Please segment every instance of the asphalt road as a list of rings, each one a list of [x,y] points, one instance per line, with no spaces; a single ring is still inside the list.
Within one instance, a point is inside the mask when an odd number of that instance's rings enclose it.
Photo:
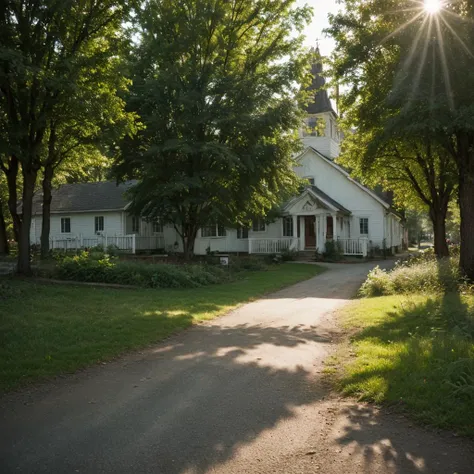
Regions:
[[[5,473],[227,473],[342,473],[473,472],[474,452],[467,442],[414,427],[407,421],[384,414],[371,407],[331,397],[320,381],[323,360],[331,353],[338,332],[331,313],[351,298],[370,268],[369,264],[333,266],[324,274],[242,307],[226,316],[184,332],[153,348],[19,394],[11,394],[0,400],[0,472]]]

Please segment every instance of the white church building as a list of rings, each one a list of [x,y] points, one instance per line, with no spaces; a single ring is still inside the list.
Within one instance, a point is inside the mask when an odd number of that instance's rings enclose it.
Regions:
[[[313,71],[314,78],[310,90],[314,91],[314,99],[307,108],[307,116],[299,134],[305,148],[295,161],[294,172],[308,183],[302,193],[283,205],[281,217],[269,223],[262,219],[255,220],[250,228],[240,229],[225,228],[216,224],[201,229],[195,242],[195,254],[205,254],[209,252],[269,254],[292,250],[324,253],[327,241],[338,241],[345,255],[367,255],[372,247],[396,251],[403,246],[404,230],[402,218],[379,194],[359,183],[334,161],[340,153],[341,136],[337,126],[337,115],[325,90],[320,88],[325,84],[321,64],[314,64]],[[68,248],[115,245],[122,249],[134,252],[159,249],[180,251],[182,247],[181,240],[174,227],[147,222],[126,212],[129,205],[123,193],[130,183],[117,186],[110,182],[65,185],[54,191],[51,207],[51,247]],[[39,245],[41,232],[41,195],[35,199],[34,214],[31,230],[31,242]]]

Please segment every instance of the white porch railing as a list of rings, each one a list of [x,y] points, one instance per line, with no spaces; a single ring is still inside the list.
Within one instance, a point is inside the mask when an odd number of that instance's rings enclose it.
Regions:
[[[248,241],[248,250],[249,254],[267,254],[280,253],[284,251],[291,250],[298,250],[298,243],[299,239],[290,237],[290,238],[261,239],[249,238]]]
[[[343,255],[351,255],[367,257],[368,253],[368,238],[339,238],[338,241],[342,247]]]
[[[100,245],[105,249],[112,245],[123,251],[135,254],[137,250],[156,250],[165,248],[165,241],[163,235],[145,236],[138,236],[134,234],[117,236],[109,236],[104,234],[84,239],[83,235],[66,237],[52,237],[50,240],[50,249],[71,250],[75,250],[92,248]]]

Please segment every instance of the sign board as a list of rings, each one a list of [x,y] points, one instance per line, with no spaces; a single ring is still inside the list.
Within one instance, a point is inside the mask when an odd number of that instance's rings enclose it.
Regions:
[[[221,256],[220,259],[220,264],[226,266],[230,265],[229,264],[229,257],[227,256]]]

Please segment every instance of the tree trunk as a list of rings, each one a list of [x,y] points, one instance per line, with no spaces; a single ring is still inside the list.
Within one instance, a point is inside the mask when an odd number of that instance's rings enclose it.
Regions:
[[[19,231],[18,252],[17,272],[22,275],[31,275],[30,250],[30,235],[32,215],[33,199],[34,191],[37,175],[37,170],[27,170],[23,169],[23,183],[22,206],[22,216]]]
[[[191,260],[194,255],[194,250],[195,240],[197,235],[198,229],[193,225],[187,224],[182,226],[182,233],[183,249],[184,259],[187,261]]]
[[[54,170],[52,166],[47,164],[44,170],[44,175],[42,184],[43,196],[42,222],[41,241],[41,258],[46,258],[49,253],[50,224],[50,215],[52,196],[52,181]]]
[[[446,240],[446,221],[447,205],[445,210],[438,210],[434,208],[430,208],[430,217],[433,225],[434,239],[434,249],[435,253],[438,258],[447,257],[449,256],[449,249]]]
[[[461,219],[460,233],[461,241],[460,264],[461,269],[470,280],[474,282],[474,156],[469,157],[469,151],[466,152],[468,156],[460,157],[459,194],[460,213]]]
[[[0,255],[8,255],[9,253],[9,247],[7,233],[6,228],[6,224],[3,211],[3,206],[1,202],[0,203]]]
[[[17,158],[13,157],[10,162],[10,166],[7,173],[6,173],[8,189],[8,206],[13,223],[13,229],[15,241],[19,243],[19,231],[21,223],[21,219],[17,209],[19,204],[18,200],[17,185],[18,171],[19,167]]]

